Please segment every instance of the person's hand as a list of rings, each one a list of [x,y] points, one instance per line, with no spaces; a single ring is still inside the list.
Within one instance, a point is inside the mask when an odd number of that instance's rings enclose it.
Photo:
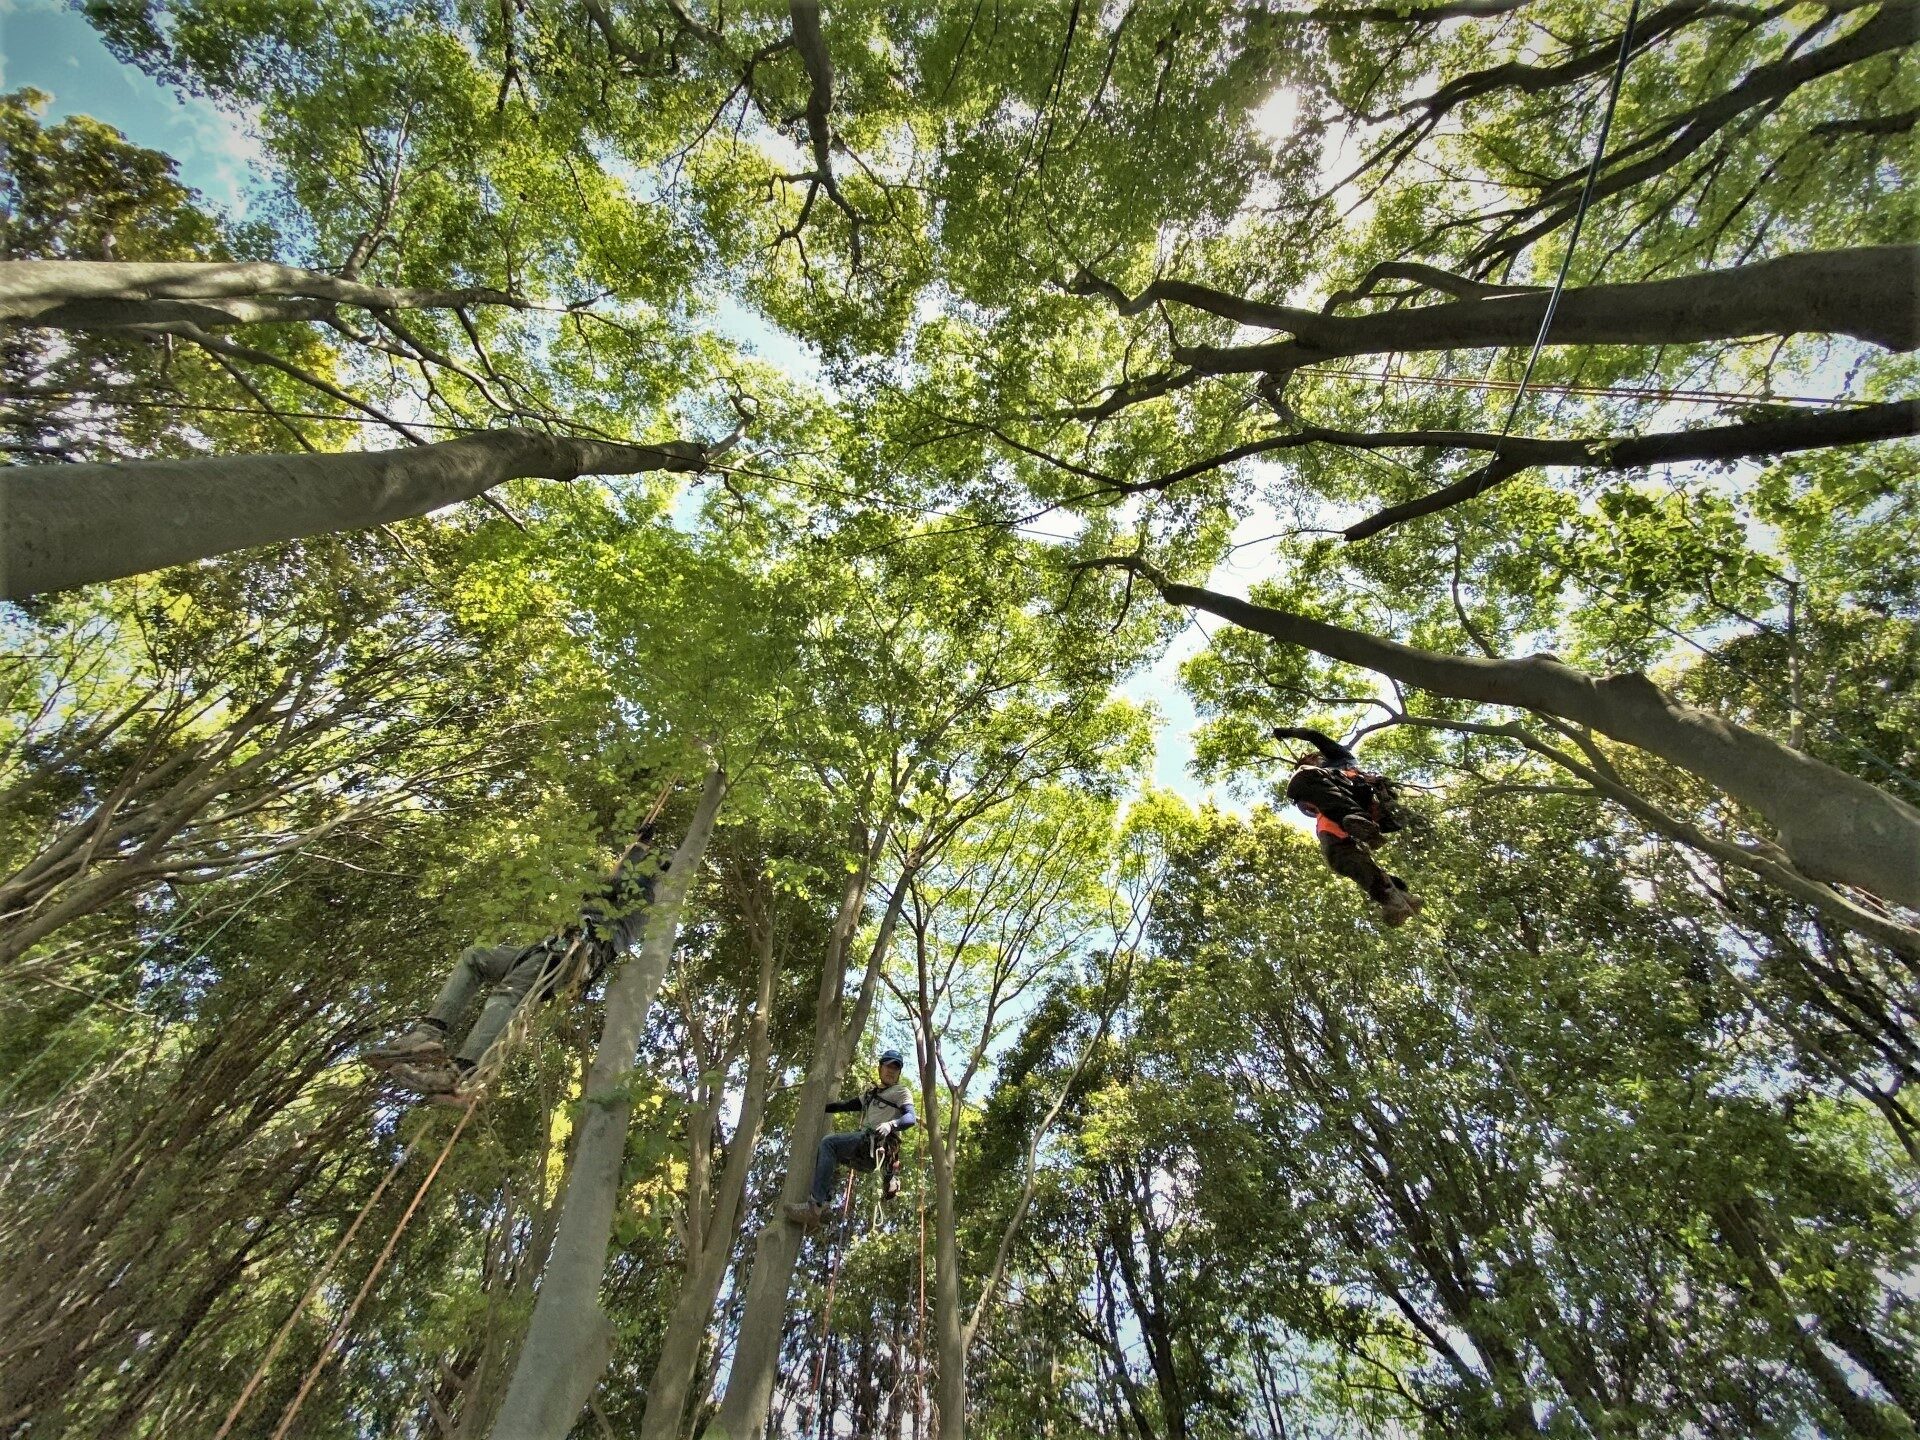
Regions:
[[[885,1139],[894,1133],[895,1121],[887,1121],[873,1127],[872,1134],[879,1139]]]

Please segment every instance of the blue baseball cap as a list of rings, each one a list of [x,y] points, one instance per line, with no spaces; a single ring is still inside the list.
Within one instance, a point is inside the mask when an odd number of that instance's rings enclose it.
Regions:
[[[904,1058],[901,1051],[896,1048],[889,1047],[881,1052],[879,1059],[881,1066],[889,1063],[904,1065]]]

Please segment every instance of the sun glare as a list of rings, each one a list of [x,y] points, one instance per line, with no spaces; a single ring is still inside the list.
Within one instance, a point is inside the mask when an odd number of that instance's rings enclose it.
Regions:
[[[1295,126],[1297,114],[1297,98],[1289,88],[1280,87],[1251,114],[1251,123],[1254,130],[1271,144],[1279,144],[1290,136]]]

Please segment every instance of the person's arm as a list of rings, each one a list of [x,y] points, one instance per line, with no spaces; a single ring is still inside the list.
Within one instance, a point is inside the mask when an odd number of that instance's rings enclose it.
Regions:
[[[624,858],[610,879],[601,898],[589,904],[587,910],[612,919],[590,919],[595,931],[610,941],[616,953],[622,955],[629,953],[639,942],[654,895],[656,882],[665,865],[643,842],[635,845]]]
[[[1337,766],[1357,768],[1357,760],[1350,748],[1322,732],[1309,727],[1275,727],[1271,733],[1277,739],[1293,738],[1307,741]]]
[[[917,1117],[913,1108],[911,1093],[907,1092],[904,1098],[904,1106],[895,1118],[874,1127],[875,1134],[884,1137],[900,1131],[912,1128],[917,1124]]]
[[[828,1102],[824,1108],[827,1113],[851,1113],[860,1111],[863,1107],[862,1102],[859,1098],[848,1099]]]

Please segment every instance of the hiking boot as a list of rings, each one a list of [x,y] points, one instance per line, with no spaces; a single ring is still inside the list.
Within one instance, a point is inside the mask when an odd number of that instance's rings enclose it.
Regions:
[[[822,1207],[811,1202],[789,1202],[782,1205],[783,1216],[788,1222],[809,1230],[816,1228],[822,1223],[823,1215]]]
[[[1416,912],[1416,908],[1407,892],[1395,887],[1387,899],[1381,902],[1381,922],[1390,928],[1397,928],[1411,919]]]
[[[461,1072],[449,1062],[393,1065],[387,1072],[390,1081],[401,1088],[413,1091],[436,1101],[442,1096],[454,1096],[459,1091],[463,1077]]]
[[[372,1046],[362,1051],[360,1058],[363,1063],[377,1070],[384,1070],[403,1065],[444,1065],[448,1058],[445,1050],[446,1034],[440,1027],[423,1021],[415,1024],[399,1036],[383,1044]]]
[[[1368,816],[1357,812],[1339,819],[1337,823],[1354,840],[1362,844],[1372,845],[1380,841],[1383,833],[1377,823]]]

